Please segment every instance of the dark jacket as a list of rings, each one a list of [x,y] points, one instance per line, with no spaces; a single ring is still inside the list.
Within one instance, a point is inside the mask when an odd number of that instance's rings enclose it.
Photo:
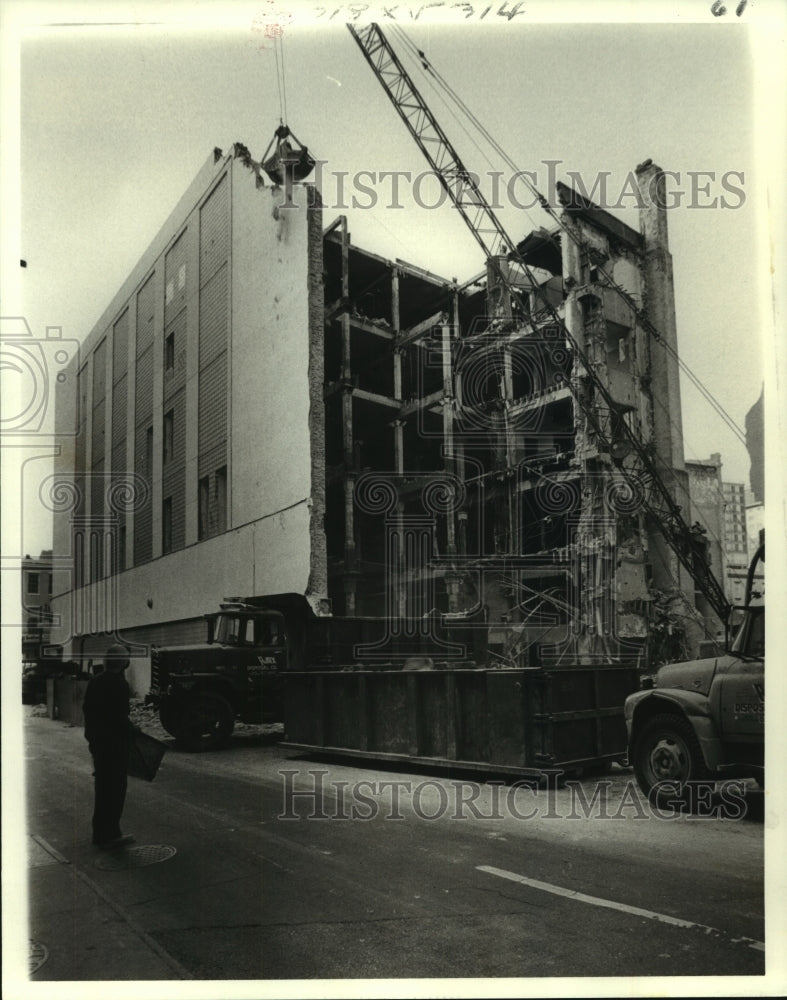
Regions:
[[[85,722],[85,737],[93,754],[116,753],[127,754],[129,735],[134,729],[129,719],[130,701],[130,693],[128,685],[123,674],[105,671],[89,680],[83,703],[83,711]]]

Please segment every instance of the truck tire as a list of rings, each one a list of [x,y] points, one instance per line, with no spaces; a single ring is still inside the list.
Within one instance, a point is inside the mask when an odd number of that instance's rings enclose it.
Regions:
[[[184,702],[178,722],[177,739],[187,751],[196,752],[221,748],[229,742],[234,726],[234,712],[232,706],[225,698],[213,693],[194,694]]]
[[[647,795],[659,782],[666,781],[679,784],[681,790],[690,782],[707,779],[709,774],[704,762],[697,738],[691,725],[684,717],[673,714],[656,715],[646,722],[635,739],[632,750],[632,764],[637,781],[642,791]]]
[[[162,702],[159,708],[159,720],[164,730],[172,736],[178,738],[180,731],[180,708],[166,702]]]

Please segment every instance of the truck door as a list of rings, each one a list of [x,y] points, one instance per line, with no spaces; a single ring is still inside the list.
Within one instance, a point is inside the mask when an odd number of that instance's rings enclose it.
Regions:
[[[272,679],[278,676],[286,667],[286,643],[282,624],[277,617],[258,616],[247,620],[244,642],[250,653],[247,662],[247,674],[250,685],[255,692],[261,692],[270,688]]]
[[[763,739],[764,733],[764,612],[750,615],[742,628],[746,631],[736,640],[734,651],[720,660],[717,675],[720,686],[721,726],[723,738],[727,740],[748,742]]]

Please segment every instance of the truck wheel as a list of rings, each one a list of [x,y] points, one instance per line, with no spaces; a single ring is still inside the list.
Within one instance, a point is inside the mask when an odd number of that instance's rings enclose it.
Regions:
[[[229,702],[219,695],[207,693],[190,697],[184,704],[180,714],[177,737],[185,749],[191,751],[201,751],[221,748],[228,743],[234,727],[234,712]]]
[[[681,789],[689,782],[707,778],[708,774],[696,736],[690,723],[679,715],[665,714],[656,716],[647,722],[635,739],[632,754],[632,764],[637,781],[642,791],[647,795],[659,782],[666,781],[678,784]]]
[[[173,705],[165,703],[162,703],[159,708],[159,721],[167,733],[177,738],[180,732],[180,710]]]

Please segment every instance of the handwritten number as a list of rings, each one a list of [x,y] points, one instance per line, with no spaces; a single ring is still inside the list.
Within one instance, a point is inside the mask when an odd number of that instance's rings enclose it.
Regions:
[[[716,17],[721,17],[727,15],[727,9],[722,2],[722,0],[715,0],[711,7],[711,13]],[[745,10],[747,5],[747,0],[742,0],[738,4],[735,11],[737,17],[741,17]]]

